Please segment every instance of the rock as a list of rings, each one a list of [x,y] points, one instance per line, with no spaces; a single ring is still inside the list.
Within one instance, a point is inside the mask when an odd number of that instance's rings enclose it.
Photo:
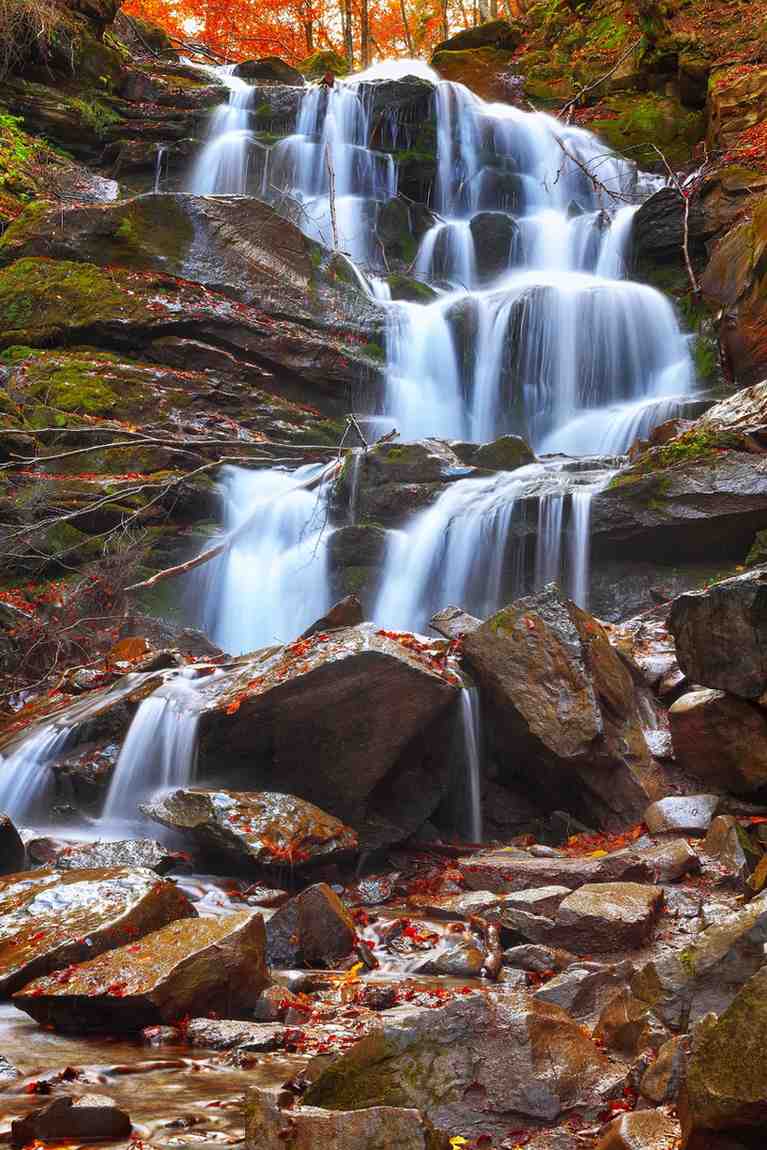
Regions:
[[[122,1033],[137,1032],[151,1024],[168,1023],[206,1011],[227,1014],[247,1013],[254,1005],[267,982],[264,926],[262,916],[243,912],[225,917],[185,919],[165,926],[137,942],[28,984],[14,996],[14,1004],[41,1023],[61,1031]]]
[[[674,832],[684,834],[701,835],[706,833],[719,803],[719,795],[671,796],[657,801],[648,807],[644,816],[644,821],[650,833],[657,834]]]
[[[446,638],[451,641],[460,638],[465,634],[476,629],[481,626],[482,621],[457,607],[450,606],[435,614],[430,621],[431,628]]]
[[[526,441],[521,437],[514,435],[505,435],[489,443],[479,445],[471,458],[472,465],[483,469],[492,470],[512,471],[529,464],[535,462],[535,456]]]
[[[751,703],[723,691],[708,688],[689,692],[677,700],[668,711],[676,761],[680,768],[709,783],[736,794],[747,795],[758,791],[767,784],[767,719],[762,711]]]
[[[305,82],[304,76],[297,70],[278,57],[271,56],[257,59],[244,61],[236,65],[234,69],[234,75],[244,79],[279,83],[300,86],[304,86]]]
[[[416,972],[422,974],[432,974],[458,978],[479,978],[486,958],[486,951],[472,939],[466,938],[455,941],[450,941],[433,957],[416,966]]]
[[[520,262],[518,253],[520,240],[519,226],[507,212],[484,211],[471,216],[470,230],[474,244],[477,276],[482,283],[489,284]],[[532,458],[527,461],[532,462],[534,458],[530,452]]]
[[[503,897],[498,904],[498,909],[502,911],[509,909],[521,909],[537,915],[553,916],[563,899],[570,895],[571,891],[568,887],[554,885],[538,887],[528,890],[514,892]]]
[[[129,1138],[132,1128],[130,1116],[110,1098],[102,1094],[78,1096],[59,1096],[43,1107],[11,1122],[11,1141],[19,1147],[37,1142],[78,1141],[110,1141]]]
[[[760,568],[714,584],[699,592],[688,592],[675,600],[669,618],[669,628],[674,636],[679,664],[691,682],[749,699],[758,699],[767,688],[767,569]]]
[[[294,994],[283,986],[273,985],[265,989],[260,996],[253,1013],[257,1022],[265,1023],[284,1022],[289,1014],[306,1016],[313,1008],[312,1001]]]
[[[509,967],[516,968],[534,973],[544,973],[563,970],[576,961],[575,956],[566,951],[542,945],[532,944],[522,944],[506,949],[503,953],[504,964]]]
[[[756,1138],[755,1147],[763,1134],[767,1117],[767,1064],[763,1058],[767,1038],[767,967],[763,967],[745,984],[720,1018],[706,1026],[690,1057],[685,1086],[680,1097],[679,1111],[686,1140],[684,1144],[690,1150],[707,1150],[711,1131],[725,1131],[749,1139],[749,1132]]]
[[[623,989],[604,1006],[593,1032],[595,1040],[609,1049],[615,1050],[632,1059],[649,1051],[657,1051],[671,1038],[668,1028],[650,1012],[646,1005],[637,999],[629,989]]]
[[[433,896],[427,895],[413,895],[408,898],[408,907],[418,913],[430,918],[452,921],[466,920],[473,915],[485,916],[497,910],[500,905],[498,894],[486,891],[469,891],[454,895]]]
[[[735,67],[717,68],[708,89],[709,105],[708,138],[709,147],[715,147],[727,150],[736,140],[740,133],[764,120],[767,115],[767,67],[756,65],[746,69]]]
[[[464,655],[471,672],[478,680],[488,715],[489,736],[498,760],[509,773],[520,773],[520,763],[524,763],[523,776],[545,790],[548,807],[555,803],[558,795],[571,800],[573,791],[589,795],[583,810],[605,822],[619,814],[624,819],[641,815],[657,789],[653,765],[645,742],[630,672],[611,646],[603,626],[569,601],[562,600],[553,584],[535,595],[517,600],[464,638]]]
[[[615,1086],[617,1074],[585,1034],[560,1008],[528,1000],[526,993],[512,991],[499,997],[470,994],[434,1010],[400,1007],[388,1013],[375,1029],[318,1075],[304,1098],[308,1104],[340,1109],[381,1105],[384,1098],[389,1105],[416,1107],[441,1128],[467,1127],[512,1112],[548,1121],[575,1104],[591,1104]]]
[[[751,868],[749,859],[744,850],[740,825],[736,817],[729,815],[719,815],[713,821],[702,847],[702,852],[717,863],[726,872],[743,882],[746,878]]]
[[[249,865],[283,866],[287,863],[294,867],[348,856],[355,853],[358,845],[356,832],[314,805],[292,795],[267,792],[210,791],[178,789],[142,806],[142,810],[153,820],[182,833],[189,833],[203,852],[212,852]]]
[[[66,847],[57,853],[53,864],[57,869],[65,871],[104,867],[141,867],[163,875],[182,861],[177,853],[170,850],[157,841],[149,839],[138,840],[102,841]]]
[[[688,1039],[684,1036],[677,1036],[664,1043],[658,1052],[657,1057],[650,1065],[643,1075],[640,1088],[643,1096],[657,1105],[667,1103],[675,1105],[686,1076],[687,1054]]]
[[[684,201],[675,188],[667,187],[656,192],[642,203],[633,220],[631,240],[635,258],[643,264],[652,264],[682,261],[683,255],[684,225]],[[704,241],[706,230],[705,218],[699,198],[695,197],[690,202],[688,222],[689,237],[688,241],[691,257],[700,256],[704,251]]]
[[[24,867],[26,853],[24,844],[16,828],[8,815],[0,813],[0,874],[7,874],[22,871]]]
[[[299,65],[299,71],[309,80],[320,80],[328,71],[335,76],[346,76],[350,70],[349,62],[332,49],[327,49],[314,52],[302,61]]]
[[[452,727],[439,718],[458,701],[459,681],[442,660],[447,646],[395,638],[368,622],[357,627],[322,633],[283,648],[266,650],[237,663],[212,682],[200,720],[200,773],[242,772],[249,788],[269,790],[277,784],[281,792],[301,797],[356,828],[365,849],[400,841],[417,830],[438,806],[451,784],[451,765],[446,746]]]
[[[436,46],[435,52],[448,51],[460,51],[488,47],[509,51],[514,51],[522,41],[523,33],[521,26],[502,19],[482,22],[475,27],[462,30]]]
[[[356,932],[353,920],[342,902],[327,884],[321,883],[308,888],[279,908],[267,923],[267,960],[270,966],[287,968],[307,965],[311,967],[322,966],[333,967],[350,954],[356,942]]]
[[[449,1150],[448,1136],[437,1133],[428,1120],[415,1109],[384,1106],[346,1111],[329,1111],[302,1105],[281,1111],[273,1095],[264,1090],[253,1088],[247,1092],[245,1105],[247,1150],[282,1150],[287,1143],[294,1150],[315,1150],[318,1146],[326,1150],[377,1150],[394,1145],[400,1150]]]
[[[659,1110],[645,1110],[620,1115],[610,1122],[595,1145],[595,1150],[675,1150],[679,1147],[680,1127],[679,1121],[669,1114]]]
[[[629,961],[610,966],[593,963],[579,964],[575,962],[568,968],[545,983],[533,993],[537,1000],[550,1003],[561,1007],[578,1020],[590,1019],[602,1009],[608,996],[612,997],[618,988],[625,985],[633,970]]]
[[[601,883],[584,885],[569,895],[560,903],[556,919],[561,938],[567,940],[567,945],[577,952],[586,953],[638,948],[650,938],[663,904],[663,892],[660,887],[643,885],[636,883]]]
[[[520,891],[539,885],[559,885],[574,889],[589,883],[641,882],[645,881],[663,883],[676,881],[685,874],[699,869],[699,858],[684,839],[676,839],[650,847],[637,846],[616,851],[599,858],[559,856],[546,858],[534,857],[523,851],[485,850],[458,861],[465,883],[472,889],[505,893]]]
[[[60,969],[129,942],[176,920],[195,916],[196,912],[186,896],[171,882],[162,880],[151,870],[116,868],[66,872],[44,869],[17,874],[0,881],[0,992],[7,994],[40,975]]]
[[[0,1055],[0,1084],[9,1082],[20,1076],[20,1073],[14,1065],[4,1056]]]
[[[284,1026],[272,1024],[261,1024],[245,1021],[202,1018],[192,1018],[185,1028],[186,1039],[191,1046],[220,1051],[229,1050],[246,1044],[251,1051],[270,1052],[281,1048]]]
[[[364,617],[360,600],[356,595],[349,595],[332,606],[328,613],[316,622],[302,634],[300,638],[306,638],[316,633],[341,628],[356,626],[364,621]]]

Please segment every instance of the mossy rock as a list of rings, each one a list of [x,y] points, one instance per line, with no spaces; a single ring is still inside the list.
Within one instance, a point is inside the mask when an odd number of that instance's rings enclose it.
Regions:
[[[608,96],[599,106],[608,114],[594,119],[589,124],[592,130],[604,138],[611,147],[641,164],[657,166],[661,161],[653,145],[662,151],[671,166],[681,166],[690,159],[693,147],[705,137],[705,116],[702,112],[686,110],[675,98],[649,93]]]
[[[406,275],[400,274],[392,274],[387,277],[392,299],[427,304],[438,298],[438,293],[429,285]]]
[[[497,471],[512,471],[524,466],[535,462],[535,454],[524,439],[515,435],[505,435],[490,443],[482,444],[475,453],[472,460],[473,465],[480,468]]]
[[[347,59],[331,49],[314,52],[298,64],[297,69],[307,80],[320,80],[328,71],[335,76],[345,76],[349,74],[350,68]]]

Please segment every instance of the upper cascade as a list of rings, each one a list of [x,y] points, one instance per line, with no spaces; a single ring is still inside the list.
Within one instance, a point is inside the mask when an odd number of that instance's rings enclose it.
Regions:
[[[441,80],[421,61],[389,61],[327,88],[315,85],[299,91],[295,133],[269,144],[258,139],[251,125],[254,90],[226,69],[215,70],[229,88],[229,104],[215,112],[208,141],[194,166],[190,187],[199,194],[256,194],[286,213],[313,239],[346,253],[359,269],[361,281],[386,312],[386,379],[368,412],[392,422],[406,441],[431,435],[482,442],[508,432],[525,436],[536,450],[580,454],[624,452],[636,436],[678,412],[678,403],[694,389],[694,375],[688,347],[669,301],[656,290],[627,279],[627,251],[634,211],[659,182],[606,148],[593,134],[544,114],[484,101],[460,84]],[[410,77],[431,84],[435,166],[428,199],[433,219],[407,272],[435,288],[434,303],[391,301],[386,275],[386,258],[375,228],[382,206],[397,196],[399,177],[396,155],[405,143],[394,105],[373,111],[377,86]]]

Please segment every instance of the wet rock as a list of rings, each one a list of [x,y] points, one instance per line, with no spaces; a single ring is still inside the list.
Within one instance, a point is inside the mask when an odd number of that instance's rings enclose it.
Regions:
[[[0,1083],[9,1082],[18,1077],[20,1073],[14,1065],[4,1056],[0,1055]]]
[[[534,996],[537,1000],[559,1006],[578,1020],[590,1019],[602,1009],[608,997],[612,997],[619,988],[626,984],[633,970],[631,963],[624,962],[613,965],[608,964],[588,963],[579,964],[574,962],[566,970],[552,978],[534,992]]]
[[[391,1009],[396,1005],[398,996],[396,986],[381,984],[370,983],[365,985],[360,989],[357,1000],[359,1004],[375,1011],[382,1011]]]
[[[304,966],[315,967],[332,967],[352,953],[356,940],[356,932],[353,920],[342,902],[327,884],[319,883],[306,889],[283,906],[267,922],[267,960],[270,966],[287,968]]]
[[[510,992],[496,998],[477,994],[456,999],[437,1009],[399,1008],[388,1013],[374,1030],[320,1074],[306,1094],[306,1103],[340,1109],[381,1105],[384,1098],[390,1104],[416,1107],[442,1128],[485,1122],[508,1111],[550,1120],[576,1103],[591,1104],[615,1086],[618,1076],[581,1028],[560,1008],[530,1001],[524,992]]]
[[[566,938],[569,947],[582,953],[612,951],[624,948],[636,949],[650,938],[663,905],[663,892],[660,887],[643,885],[636,883],[601,883],[584,885],[564,899],[559,906],[556,922],[562,938]]]
[[[25,849],[24,844],[16,828],[8,815],[0,813],[0,874],[7,874],[22,871],[25,863]]]
[[[200,720],[200,771],[242,773],[249,788],[271,790],[277,783],[282,793],[299,796],[356,828],[365,849],[400,841],[416,830],[435,811],[450,786],[451,776],[446,744],[451,728],[439,719],[457,700],[459,680],[445,665],[443,640],[428,646],[406,635],[400,640],[368,623],[352,628],[322,633],[283,648],[267,650],[240,662],[212,682]]]
[[[536,915],[552,916],[562,902],[571,892],[570,888],[562,886],[544,886],[527,890],[523,890],[504,896],[499,902],[498,907],[501,913],[507,909],[520,909]]]
[[[182,833],[189,833],[201,850],[225,855],[239,862],[264,866],[302,865],[348,856],[356,852],[358,842],[356,832],[314,805],[291,795],[272,792],[246,792],[187,790],[179,789],[141,807],[153,820]]]
[[[163,875],[183,861],[179,855],[155,840],[147,839],[138,840],[100,841],[64,848],[56,854],[54,865],[59,870],[76,870],[92,868],[129,867],[141,867]]]
[[[497,758],[508,773],[523,772],[525,779],[546,790],[549,806],[559,793],[569,808],[578,795],[589,818],[640,817],[649,799],[657,798],[654,768],[644,739],[631,673],[611,646],[602,624],[560,596],[553,585],[534,595],[519,599],[464,638],[464,654],[469,667],[479,682],[488,714],[489,735]]]
[[[520,260],[514,258],[519,240],[519,225],[506,212],[484,211],[476,214],[471,219],[470,230],[474,243],[477,274],[481,283],[490,283],[509,270]],[[534,457],[530,451],[531,458],[527,461],[532,462]]]
[[[717,1021],[711,1020],[695,1043],[689,1062],[686,1082],[680,1098],[679,1110],[688,1150],[707,1150],[711,1131],[722,1131],[760,1139],[767,1121],[767,1064],[764,1053],[767,1036],[767,966],[756,973],[738,993],[731,1004]]]
[[[461,51],[487,47],[497,48],[508,51],[513,51],[520,45],[523,35],[522,28],[517,24],[501,19],[483,22],[475,27],[462,30],[436,46],[435,52],[448,51]]]
[[[474,939],[466,938],[454,942],[450,942],[435,956],[426,960],[416,968],[418,973],[441,975],[459,978],[476,978],[480,976],[486,957],[486,951]]]
[[[144,1028],[141,1035],[142,1041],[147,1045],[152,1047],[175,1046],[183,1045],[184,1041],[184,1035],[181,1027],[159,1025]]]
[[[683,834],[702,835],[707,832],[719,802],[719,795],[671,796],[657,801],[648,807],[644,816],[644,821],[649,831],[653,834],[674,832]]]
[[[498,909],[500,899],[496,893],[485,891],[470,891],[454,895],[433,896],[425,895],[413,895],[408,900],[408,907],[430,918],[459,921],[468,919],[472,915],[484,916],[486,913]]]
[[[602,1133],[595,1146],[595,1150],[676,1150],[679,1145],[680,1129],[679,1120],[660,1110],[645,1110],[621,1115],[613,1120]]]
[[[641,205],[633,220],[631,241],[634,255],[640,262],[680,262],[683,257],[684,227],[684,200],[675,188],[667,187],[656,192]],[[691,199],[688,218],[688,245],[692,257],[703,255],[706,229],[705,215],[698,197]]]
[[[686,593],[674,601],[668,621],[669,628],[674,636],[679,664],[691,682],[730,693],[746,699],[757,699],[767,688],[767,569],[759,568],[712,585],[702,591]]]
[[[285,1021],[288,1014],[299,1015],[305,1015],[311,1011],[312,1007],[310,1000],[302,998],[280,985],[273,985],[265,989],[260,996],[253,1013],[257,1022],[268,1023]]]
[[[671,1037],[667,1027],[649,1011],[646,1005],[638,1000],[629,989],[624,989],[608,1002],[602,1010],[593,1033],[595,1039],[609,1049],[615,1050],[632,1059],[648,1051],[658,1051]]]
[[[250,1011],[267,982],[264,925],[259,914],[240,913],[226,917],[188,919],[172,923],[134,943],[31,983],[15,994],[14,1003],[42,1024],[64,1031],[135,1032],[151,1024],[170,1023],[189,1015],[199,1015],[204,1011],[233,1015]]]
[[[684,1036],[677,1036],[664,1043],[658,1052],[657,1058],[650,1065],[643,1075],[640,1088],[643,1096],[658,1105],[666,1103],[675,1104],[685,1079],[686,1073],[688,1039]]]
[[[325,1150],[374,1150],[379,1147],[395,1146],[400,1150],[449,1150],[448,1135],[439,1135],[417,1109],[401,1108],[387,1105],[346,1111],[330,1111],[310,1106],[299,1106],[281,1111],[274,1096],[263,1090],[251,1089],[246,1096],[246,1150],[282,1150],[287,1143],[294,1150],[315,1150],[320,1146]]]
[[[130,1116],[110,1098],[101,1094],[76,1097],[68,1096],[58,1097],[40,1109],[14,1121],[11,1126],[11,1138],[15,1145],[22,1146],[36,1142],[51,1142],[72,1140],[93,1141],[108,1141],[129,1138],[132,1128]]]
[[[508,948],[503,953],[503,960],[505,965],[534,973],[544,973],[563,970],[576,961],[575,956],[564,950],[537,944],[523,944]]]
[[[505,435],[491,442],[479,445],[471,459],[472,465],[487,470],[493,470],[512,471],[529,464],[535,462],[535,455],[525,440],[519,436],[511,435]]]
[[[150,870],[117,868],[66,872],[43,869],[14,875],[0,882],[0,992],[8,993],[44,973],[60,969],[129,942],[176,920],[195,916],[196,912],[187,898],[172,882],[161,880]]]
[[[234,70],[234,75],[247,80],[265,81],[300,86],[304,86],[305,80],[302,74],[278,57],[271,56],[252,60],[247,60],[237,64]]]
[[[725,871],[737,879],[745,880],[751,868],[749,860],[744,849],[740,825],[736,817],[729,815],[719,815],[713,821],[702,846],[703,854],[714,860]]]
[[[684,694],[669,708],[669,719],[676,761],[681,768],[713,785],[738,794],[746,795],[758,791],[767,784],[767,718],[761,709],[746,700],[720,690],[705,688]]]
[[[229,1050],[246,1044],[251,1051],[270,1052],[280,1048],[285,1026],[272,1024],[261,1024],[244,1021],[201,1018],[192,1018],[185,1029],[186,1040],[193,1046],[219,1051]]]
[[[449,640],[457,639],[481,626],[482,621],[464,611],[460,607],[448,606],[431,618],[430,627]]]
[[[341,628],[356,626],[364,621],[362,605],[358,596],[352,594],[339,601],[329,611],[302,634],[300,638],[306,638],[316,633]]]

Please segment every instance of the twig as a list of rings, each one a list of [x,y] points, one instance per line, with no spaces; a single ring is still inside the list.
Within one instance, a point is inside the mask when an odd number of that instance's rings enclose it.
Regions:
[[[325,153],[325,159],[327,167],[329,180],[329,206],[333,244],[333,251],[338,250],[339,244],[336,211],[336,198],[335,175],[329,146],[326,146]]]
[[[607,72],[589,84],[582,87],[556,114],[556,118],[560,119],[567,114],[565,122],[570,123],[570,111],[581,99],[584,95],[600,85],[614,73],[620,65],[641,43],[641,36],[630,45]]]
[[[670,179],[675,189],[681,197],[683,206],[683,234],[682,249],[686,269],[694,297],[699,299],[701,292],[701,288],[692,264],[689,252],[689,220],[690,196],[692,189],[685,191],[682,186],[677,175],[670,166],[666,157],[662,151],[655,143],[650,145],[662,161],[666,169]]]

